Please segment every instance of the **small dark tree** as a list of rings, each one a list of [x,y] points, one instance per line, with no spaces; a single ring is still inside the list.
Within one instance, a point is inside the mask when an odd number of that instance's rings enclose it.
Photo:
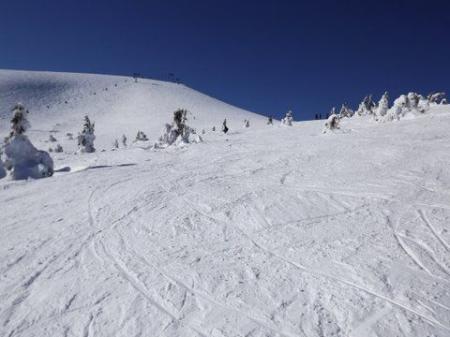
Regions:
[[[269,115],[268,118],[267,125],[273,125],[273,119],[271,115]]]
[[[224,119],[222,127],[222,131],[226,134],[229,130],[229,128],[227,126],[227,121],[228,120]]]

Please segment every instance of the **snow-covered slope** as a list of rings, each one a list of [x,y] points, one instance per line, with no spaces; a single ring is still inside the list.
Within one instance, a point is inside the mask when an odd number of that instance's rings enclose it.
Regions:
[[[144,131],[153,143],[160,135],[165,123],[171,122],[175,109],[182,108],[190,110],[189,124],[200,132],[203,128],[210,130],[214,125],[219,131],[224,118],[228,120],[230,127],[239,128],[243,125],[244,119],[250,119],[257,124],[263,124],[266,120],[261,116],[224,103],[179,84],[145,79],[139,79],[137,84],[131,77],[83,74],[18,71],[0,70],[0,132],[4,132],[9,126],[10,110],[19,100],[30,110],[30,120],[32,124],[31,139],[38,142],[47,140],[49,131],[60,132],[59,137],[55,135],[68,150],[74,142],[65,141],[65,133],[70,132],[76,136],[82,128],[84,114],[88,115],[96,124],[97,143],[99,148],[110,148],[115,138],[119,138],[125,133],[131,142],[139,129]]]
[[[0,336],[7,336],[296,336],[319,337],[426,336],[444,337],[450,334],[450,108],[434,106],[425,116],[393,123],[373,123],[363,118],[343,120],[340,132],[322,134],[323,121],[295,123],[293,127],[266,126],[263,119],[245,130],[239,120],[246,118],[257,120],[256,116],[220,103],[183,87],[161,83],[157,98],[149,85],[130,83],[128,105],[113,96],[102,101],[78,93],[91,90],[78,83],[76,106],[88,108],[97,121],[99,131],[108,122],[123,127],[115,119],[120,117],[122,108],[129,112],[129,128],[135,130],[147,117],[141,109],[129,107],[134,102],[144,108],[144,100],[135,90],[165,104],[164,116],[179,105],[161,97],[181,97],[180,92],[188,92],[198,111],[196,122],[210,124],[214,120],[235,114],[237,123],[228,135],[208,130],[201,144],[155,151],[134,147],[82,155],[69,152],[54,155],[57,166],[70,166],[74,171],[35,181],[0,180]],[[84,111],[70,107],[71,95],[67,106],[63,103],[51,113],[59,118],[60,133],[76,126]],[[29,102],[34,125],[42,125],[42,140],[48,137],[49,126],[37,116],[49,115]],[[33,102],[56,101],[53,94],[40,98],[29,89]],[[67,75],[88,86],[91,76]],[[105,127],[103,139],[111,138],[116,130]],[[13,81],[7,76],[7,81],[0,80],[3,91]],[[148,118],[148,134],[154,131]],[[106,80],[91,78],[96,83]],[[162,116],[157,124],[167,121]]]

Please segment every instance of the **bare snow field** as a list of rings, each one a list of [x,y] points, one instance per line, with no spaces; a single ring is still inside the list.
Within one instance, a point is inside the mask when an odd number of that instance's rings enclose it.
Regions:
[[[289,127],[266,125],[266,118],[225,104],[181,85],[150,80],[135,82],[129,77],[0,71],[0,136],[7,136],[11,107],[19,100],[30,110],[30,139],[37,148],[47,150],[51,133],[64,148],[64,153],[51,153],[56,168],[71,167],[47,179],[14,181],[7,178],[0,179],[0,336],[154,336],[261,337],[265,336],[346,337],[450,337],[450,107],[436,106],[415,119],[380,124],[366,118],[344,119],[338,132],[322,134],[324,121],[301,122]],[[185,108],[193,113],[187,123],[199,130],[205,129],[202,143],[159,150],[149,149],[176,108]],[[96,124],[96,153],[76,154],[76,141],[66,138],[68,131],[76,136],[87,113]],[[111,151],[113,140],[126,133],[130,146]],[[144,131],[151,141],[132,143],[137,130]],[[226,116],[231,131],[225,135],[219,130]],[[243,128],[243,119],[250,119],[251,127]]]

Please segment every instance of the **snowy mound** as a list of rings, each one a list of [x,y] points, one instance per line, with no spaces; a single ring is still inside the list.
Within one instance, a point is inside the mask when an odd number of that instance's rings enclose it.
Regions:
[[[96,140],[98,148],[110,148],[113,141],[124,134],[133,140],[139,129],[145,132],[151,142],[157,140],[165,123],[172,117],[174,110],[181,108],[190,111],[189,125],[198,130],[215,128],[219,129],[224,118],[228,119],[230,128],[240,128],[244,119],[251,120],[253,126],[262,125],[266,122],[264,117],[235,107],[200,93],[181,84],[145,79],[139,79],[137,83],[130,77],[102,75],[20,71],[0,70],[0,134],[6,134],[9,128],[10,110],[18,102],[22,102],[30,111],[30,120],[33,126],[29,136],[33,143],[41,146],[48,138],[49,130],[60,134],[55,136],[61,141],[66,133],[71,133],[76,136],[81,129],[84,116],[87,115],[96,124]],[[61,144],[65,149],[76,150],[76,142],[66,140]]]

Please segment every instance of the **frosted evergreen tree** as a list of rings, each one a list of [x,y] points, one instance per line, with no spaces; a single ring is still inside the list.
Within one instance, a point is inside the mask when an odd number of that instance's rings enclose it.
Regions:
[[[291,110],[289,110],[286,114],[284,118],[281,120],[281,124],[287,126],[292,126],[293,118],[293,114]]]
[[[445,100],[446,93],[444,92],[437,92],[435,93],[430,93],[427,97],[429,103],[433,104],[437,104],[441,103],[444,98]]]
[[[227,121],[225,118],[222,125],[222,131],[226,134],[229,130],[229,128],[227,126]]]
[[[406,102],[408,110],[418,110],[418,106],[420,99],[420,95],[416,93],[412,92],[411,92],[406,96],[407,98],[407,102]]]
[[[340,119],[338,115],[337,116],[335,107],[333,107],[330,113],[330,115],[325,123],[325,128],[322,133],[326,133],[332,131],[336,129],[339,129],[339,125]]]
[[[386,115],[389,109],[389,96],[387,90],[382,96],[378,104],[376,111],[376,115],[380,117],[382,117]]]
[[[6,139],[5,150],[5,168],[10,171],[13,179],[41,178],[53,175],[53,161],[47,152],[43,151],[37,150],[29,140],[25,133],[30,126],[27,117],[28,112],[22,104],[17,103],[12,110],[13,114],[11,121],[11,129],[10,136]]]
[[[246,119],[244,121],[244,128],[249,128],[250,126],[250,121]]]
[[[369,115],[373,114],[376,106],[372,99],[372,95],[367,95],[360,104],[357,111],[356,111],[355,115],[362,116]]]
[[[351,117],[353,115],[353,111],[345,104],[342,104],[339,114],[340,119],[341,118],[346,117]]]
[[[125,134],[123,134],[122,137],[121,142],[122,140],[122,145],[125,147],[127,147],[127,138]]]
[[[91,123],[91,122],[87,114],[84,118],[83,130],[79,133],[78,138],[78,144],[80,152],[90,153],[95,152],[94,142],[95,138],[96,138],[94,133],[95,129],[95,123]]]
[[[173,116],[173,120],[172,124],[165,124],[165,129],[162,136],[159,139],[158,143],[155,144],[155,147],[159,148],[163,148],[169,146],[173,144],[178,145],[182,145],[195,142],[196,143],[201,142],[202,138],[197,134],[196,130],[190,127],[186,124],[187,120],[187,115],[188,111],[184,109],[179,109],[174,112]]]

